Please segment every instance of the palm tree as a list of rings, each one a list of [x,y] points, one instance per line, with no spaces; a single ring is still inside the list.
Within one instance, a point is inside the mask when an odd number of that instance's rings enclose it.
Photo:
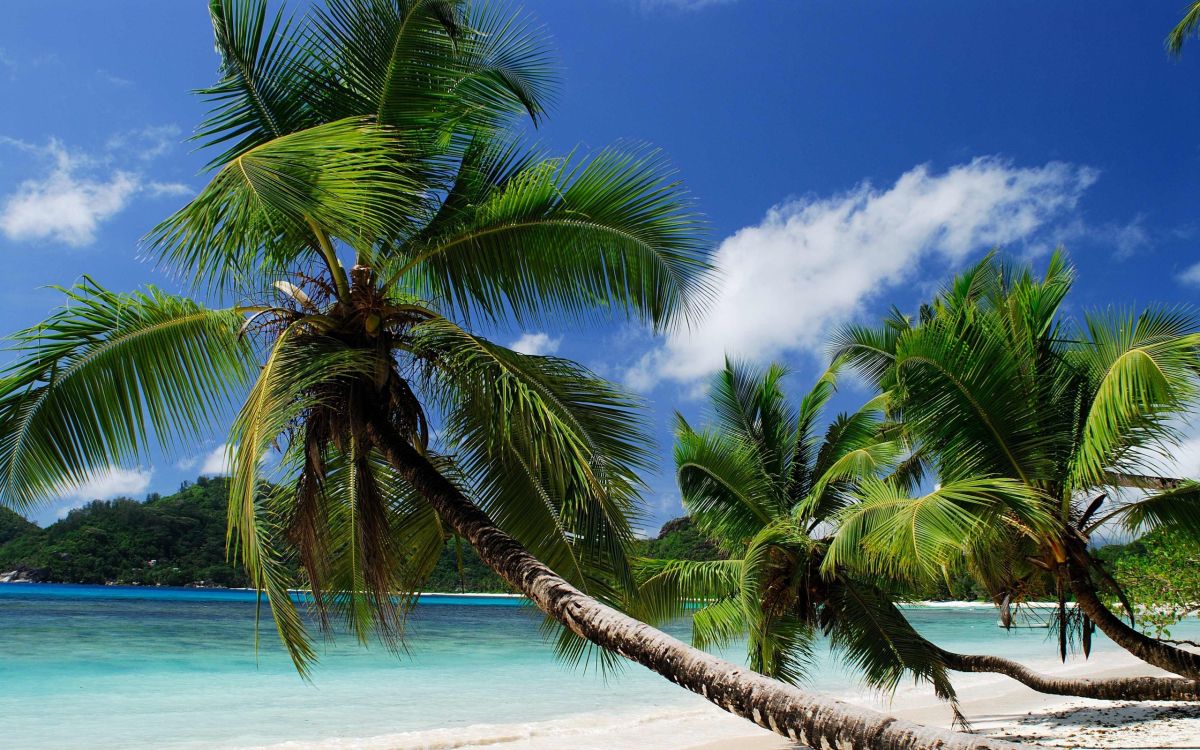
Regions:
[[[658,154],[610,148],[586,160],[551,158],[522,147],[510,128],[520,113],[540,120],[555,82],[543,37],[528,21],[461,0],[331,0],[299,21],[268,13],[265,0],[211,0],[211,14],[222,63],[219,83],[203,92],[215,105],[197,137],[220,149],[209,185],[147,237],[148,254],[192,284],[195,298],[152,289],[120,294],[86,278],[47,320],[10,338],[13,357],[0,382],[0,499],[22,510],[111,467],[143,460],[154,443],[186,451],[237,408],[230,434],[229,544],[269,603],[277,631],[301,672],[315,657],[305,619],[288,594],[287,563],[297,561],[322,628],[339,618],[361,639],[376,631],[391,643],[400,637],[405,612],[449,534],[468,541],[488,565],[564,628],[563,649],[576,653],[584,641],[641,663],[728,710],[791,738],[846,747],[1012,748],[1012,744],[937,731],[801,692],[697,651],[603,603],[622,599],[633,583],[627,555],[647,448],[634,399],[569,360],[519,354],[475,334],[469,326],[537,323],[551,317],[627,316],[663,330],[690,314],[701,295],[706,262],[701,224]]]
[[[794,684],[807,676],[819,635],[827,635],[833,648],[874,687],[892,691],[906,672],[931,683],[940,696],[953,699],[953,691],[941,662],[895,606],[887,580],[856,577],[843,570],[821,573],[832,517],[852,499],[856,488],[899,469],[905,448],[883,421],[883,398],[873,400],[853,414],[841,414],[825,429],[821,414],[836,389],[837,361],[793,409],[780,386],[787,369],[777,364],[764,369],[728,362],[712,381],[709,404],[714,426],[698,430],[677,414],[675,460],[684,506],[699,530],[715,542],[729,558],[712,561],[654,559],[638,561],[642,600],[659,620],[692,614],[693,643],[698,647],[723,646],[745,637],[750,668]],[[987,491],[982,485],[964,491]]]
[[[914,593],[900,581],[823,563],[838,519],[865,494],[873,500],[914,490],[921,482],[922,458],[911,454],[900,427],[884,420],[887,396],[878,396],[853,414],[840,414],[822,432],[822,412],[835,390],[840,361],[836,361],[793,409],[780,387],[786,371],[778,365],[762,370],[730,363],[713,380],[710,395],[714,426],[699,431],[677,416],[675,458],[683,502],[695,524],[728,555],[727,559],[704,561],[665,559],[640,561],[641,595],[650,615],[661,620],[692,614],[693,645],[704,649],[745,637],[751,669],[795,684],[808,674],[818,634],[826,635],[832,648],[873,687],[891,692],[906,673],[930,683],[941,698],[955,700],[947,670],[1003,673],[1043,692],[1109,699],[1198,700],[1197,683],[1182,679],[1126,678],[1095,680],[1063,679],[1040,675],[1010,660],[989,656],[959,654],[942,649],[917,633],[894,602]],[[1018,506],[1037,500],[1019,481],[968,476],[936,487],[922,503],[1007,503]]]
[[[973,476],[1007,478],[1023,484],[1040,501],[1030,505],[966,502],[932,503],[894,493],[868,497],[838,516],[840,527],[825,564],[857,565],[892,575],[929,578],[961,563],[1007,608],[1039,581],[1059,592],[1059,650],[1064,659],[1070,642],[1077,639],[1088,654],[1093,626],[1146,662],[1192,680],[1200,679],[1200,656],[1143,634],[1134,628],[1134,611],[1111,576],[1088,550],[1092,535],[1116,524],[1131,532],[1162,526],[1189,539],[1200,539],[1200,483],[1157,476],[1178,437],[1175,427],[1200,398],[1197,321],[1188,311],[1151,308],[1139,312],[1114,310],[1084,314],[1078,323],[1060,313],[1075,276],[1072,268],[1058,251],[1040,280],[1029,269],[1006,266],[991,255],[952,281],[916,324],[896,313],[881,328],[847,327],[834,347],[889,396],[889,407],[944,485]],[[1120,597],[1131,621],[1127,625],[1103,603],[1102,591]],[[1067,595],[1073,595],[1078,608],[1066,607]]]

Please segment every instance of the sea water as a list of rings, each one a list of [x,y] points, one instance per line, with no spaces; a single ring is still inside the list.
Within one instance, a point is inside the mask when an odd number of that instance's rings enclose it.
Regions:
[[[256,604],[251,592],[22,584],[0,584],[0,748],[15,750],[86,748],[93,750],[230,750],[248,748],[451,748],[521,741],[527,746],[610,747],[615,728],[667,735],[679,746],[688,731],[697,731],[696,743],[718,738],[691,718],[710,714],[705,702],[636,665],[606,675],[561,664],[540,629],[542,616],[518,598],[426,596],[414,611],[402,653],[340,637],[319,644],[320,659],[307,682],[299,677],[280,645],[265,612],[257,649],[254,632]],[[1044,629],[1001,630],[991,607],[911,608],[907,613],[922,633],[944,647],[965,652],[1018,656],[1028,663],[1048,662],[1056,650]],[[809,688],[836,695],[853,695],[860,687],[852,674],[825,656],[812,672]],[[1116,647],[1098,635],[1093,660]],[[688,625],[683,621],[668,630],[686,640]],[[746,733],[735,719],[727,731]],[[736,647],[725,656],[739,658]]]

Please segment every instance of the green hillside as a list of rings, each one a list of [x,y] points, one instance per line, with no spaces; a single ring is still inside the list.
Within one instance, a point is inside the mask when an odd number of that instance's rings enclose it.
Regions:
[[[144,502],[128,499],[90,502],[44,530],[11,511],[0,508],[0,573],[21,569],[27,577],[46,582],[103,584],[246,586],[248,581],[240,569],[225,562],[226,505],[229,482],[224,478],[199,478],[171,496],[150,495]],[[510,589],[485,566],[470,546],[449,541],[424,589],[430,591],[504,592]],[[640,552],[646,556],[713,559],[719,554],[715,547],[698,532],[687,517],[670,520],[655,539],[643,541]]]

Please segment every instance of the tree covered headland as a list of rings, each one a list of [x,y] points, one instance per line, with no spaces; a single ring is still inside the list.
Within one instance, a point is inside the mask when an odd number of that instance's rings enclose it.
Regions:
[[[65,583],[243,587],[249,584],[242,570],[225,559],[225,532],[228,479],[201,477],[169,496],[149,495],[144,502],[126,498],[89,503],[43,529],[14,512],[0,507],[0,574],[18,570],[35,581]],[[1168,637],[1171,624],[1195,613],[1196,602],[1200,602],[1200,552],[1166,534],[1154,532],[1128,544],[1106,546],[1097,553],[1141,610],[1145,628]],[[424,589],[428,591],[496,593],[511,591],[479,558],[471,546],[449,538]],[[640,541],[638,551],[644,558],[714,560],[723,556],[717,545],[703,535],[687,516],[667,521],[655,538]],[[913,593],[923,598],[986,601],[987,594],[966,574],[954,576],[936,589]]]
[[[129,498],[91,502],[44,529],[11,511],[0,508],[0,573],[20,570],[26,578],[46,582],[67,583],[245,587],[249,583],[241,567],[228,562],[226,556],[226,518],[229,489],[228,479],[200,477],[195,483],[186,483],[171,496],[149,495],[143,503]],[[425,588],[438,591],[500,592],[509,590],[480,560],[470,547],[448,541]]]
[[[66,583],[246,587],[249,581],[240,567],[227,562],[225,551],[226,519],[229,486],[228,479],[202,477],[184,484],[177,493],[167,496],[151,494],[142,502],[127,498],[92,502],[43,529],[12,511],[0,507],[0,574],[20,570],[28,578],[45,582]],[[449,538],[424,589],[428,591],[497,593],[511,591],[496,574],[486,567],[470,545]],[[642,542],[646,556],[683,556],[699,559],[714,559],[718,551],[685,517],[668,522],[657,538]]]

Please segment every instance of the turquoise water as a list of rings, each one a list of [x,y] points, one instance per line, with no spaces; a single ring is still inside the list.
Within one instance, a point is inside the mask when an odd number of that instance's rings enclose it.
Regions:
[[[413,615],[406,653],[397,656],[381,648],[360,648],[348,637],[324,644],[311,684],[299,679],[268,628],[256,656],[253,637],[254,599],[248,592],[9,584],[0,588],[0,747],[25,750],[80,748],[103,750],[246,748],[290,742],[289,747],[400,747],[406,744],[332,743],[331,738],[362,738],[482,725],[534,724],[583,714],[621,716],[697,708],[697,699],[636,665],[608,678],[556,664],[550,647],[539,633],[540,615],[517,599],[426,597]],[[1052,662],[1053,650],[1042,630],[1001,631],[992,608],[916,608],[909,613],[920,630],[947,648],[1024,657],[1027,662]],[[856,690],[854,679],[832,663],[817,668],[812,686],[825,692],[848,695]],[[1099,638],[1094,661],[1113,646]],[[686,623],[670,629],[686,639]],[[432,747],[424,739],[410,746]]]

